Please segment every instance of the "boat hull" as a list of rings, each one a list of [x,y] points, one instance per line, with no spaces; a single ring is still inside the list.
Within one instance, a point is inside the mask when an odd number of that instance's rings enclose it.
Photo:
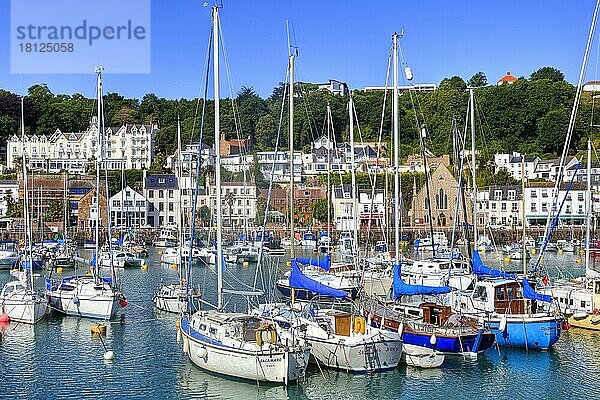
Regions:
[[[70,315],[95,319],[109,320],[113,317],[117,310],[119,301],[122,300],[122,295],[118,292],[113,290],[104,282],[100,285],[95,285],[93,279],[85,277],[82,281],[81,278],[72,281],[67,278],[60,284],[47,290],[47,294],[50,307],[55,310],[66,315]]]
[[[445,355],[428,348],[405,343],[403,343],[402,350],[402,362],[410,366],[422,368],[437,368],[441,366],[445,359]]]
[[[30,324],[34,324],[45,318],[48,313],[48,302],[46,298],[30,295],[32,294],[15,294],[5,299],[0,299],[0,309],[3,313],[8,315],[11,321],[16,322]]]
[[[286,384],[300,378],[303,374],[309,361],[309,350],[298,351],[297,353],[277,350],[269,351],[248,351],[226,346],[207,337],[192,329],[187,318],[181,318],[180,330],[183,340],[183,348],[193,364],[205,370],[227,376],[255,381],[262,381]]]
[[[512,317],[508,317],[506,323],[506,329],[500,330],[501,318],[494,318],[485,322],[486,327],[495,333],[497,343],[502,346],[544,350],[549,349],[559,339],[561,332],[563,319],[559,317],[548,316],[544,318]]]
[[[197,311],[198,307],[198,299],[200,298],[199,294],[194,294],[192,297],[192,301],[190,305],[191,310],[188,310],[186,295],[186,290],[178,284],[172,284],[161,287],[155,295],[153,299],[156,308],[161,311],[172,313],[177,313],[177,314],[188,311],[193,312]]]
[[[568,324],[572,327],[580,328],[584,329],[600,331],[600,315],[596,314],[591,314],[593,315],[588,315],[583,318],[577,318],[572,315],[568,318]]]
[[[311,346],[311,355],[322,365],[332,368],[358,373],[362,373],[386,370],[396,368],[401,359],[402,353],[402,342],[397,334],[397,340],[381,340],[378,335],[376,341],[371,338],[367,338],[363,341],[352,344],[311,338],[306,338]]]

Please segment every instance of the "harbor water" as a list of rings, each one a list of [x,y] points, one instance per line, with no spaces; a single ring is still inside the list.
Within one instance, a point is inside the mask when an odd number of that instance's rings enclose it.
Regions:
[[[442,399],[450,398],[493,399],[526,399],[600,398],[595,380],[600,373],[600,333],[574,329],[564,332],[555,347],[548,351],[529,351],[494,347],[476,359],[448,358],[440,369],[426,370],[403,366],[385,373],[360,375],[320,369],[311,365],[304,380],[287,388],[230,379],[210,374],[192,365],[176,340],[176,316],[153,311],[152,296],[162,281],[169,282],[178,280],[178,271],[170,266],[159,266],[157,251],[151,251],[148,270],[136,269],[121,271],[122,286],[130,305],[119,310],[115,319],[107,324],[106,346],[116,354],[112,361],[105,361],[103,344],[89,333],[93,320],[55,315],[34,326],[13,323],[3,328],[3,338],[0,342],[0,399],[32,398],[47,399],[105,399],[128,398],[175,399],[199,398],[232,399]],[[203,295],[209,302],[215,289],[215,270],[204,266],[193,266],[193,280],[203,291]],[[553,266],[574,276],[583,272],[583,266],[576,261],[580,256],[562,254],[545,257],[551,273]],[[228,266],[224,278],[234,285],[252,284],[255,278],[256,266]],[[0,271],[0,285],[11,278],[8,271]],[[244,302],[239,300],[236,307],[244,307]],[[493,255],[487,255],[489,261],[493,261]],[[280,270],[287,268],[282,261]]]

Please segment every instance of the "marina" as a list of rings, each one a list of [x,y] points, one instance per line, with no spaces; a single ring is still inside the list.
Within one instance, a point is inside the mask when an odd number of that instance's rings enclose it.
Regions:
[[[117,0],[105,0],[93,16],[78,2],[66,19],[82,14],[84,21],[67,43],[25,43],[59,28],[24,23],[30,16],[37,23],[48,17],[11,0],[11,73],[34,74],[46,63],[47,75],[80,73],[92,92],[54,95],[46,83],[35,83],[24,93],[0,89],[0,291],[0,399],[132,398],[183,399],[532,399],[598,398],[596,381],[600,371],[600,185],[600,133],[595,110],[600,83],[592,73],[600,0],[596,0],[590,24],[579,16],[570,40],[585,43],[576,85],[559,69],[545,65],[526,77],[508,73],[491,83],[481,70],[466,80],[456,75],[435,84],[422,83],[424,54],[414,46],[432,49],[426,35],[407,32],[385,16],[390,31],[360,37],[364,50],[378,49],[369,73],[379,84],[358,89],[334,78],[320,84],[302,73],[312,69],[315,32],[336,41],[332,34],[315,30],[305,49],[293,22],[286,21],[287,51],[268,59],[271,70],[258,66],[277,35],[271,30],[261,50],[247,44],[273,17],[271,7],[225,6],[222,1],[174,4],[181,29],[165,48],[167,16],[150,31],[150,6],[162,9],[166,4],[143,0],[120,5],[128,25],[97,27],[100,16],[113,15]],[[124,83],[119,74],[140,77],[169,58],[170,79],[157,78],[153,85],[181,92],[171,98],[159,97],[145,88],[140,98],[130,98],[113,91]],[[285,78],[264,98],[251,86],[237,86],[235,75],[251,72],[273,78],[275,68]],[[106,43],[111,52],[99,46],[79,61],[88,15],[91,42]],[[172,56],[150,57],[150,37]],[[380,22],[365,14],[363,26],[378,30]],[[355,57],[343,42],[334,52]],[[190,86],[198,91],[189,100],[181,96]],[[73,28],[61,24],[62,41]],[[328,53],[316,51],[325,69]],[[573,62],[574,55],[562,50],[558,53]],[[331,5],[323,3],[318,22]],[[193,57],[193,67],[178,58]]]
[[[549,351],[539,351],[492,347],[476,359],[457,357],[447,358],[439,369],[423,369],[401,365],[395,369],[373,374],[349,374],[343,371],[321,370],[315,365],[309,366],[305,378],[287,387],[232,380],[203,371],[190,363],[176,339],[178,315],[154,311],[152,294],[162,281],[176,280],[179,272],[168,266],[160,267],[158,250],[150,249],[148,270],[132,269],[123,272],[123,290],[127,293],[129,305],[118,310],[114,320],[107,323],[106,345],[116,353],[112,361],[103,360],[104,350],[99,340],[89,335],[93,320],[73,318],[52,313],[47,320],[34,326],[12,323],[2,327],[3,338],[0,344],[0,381],[4,390],[0,398],[28,397],[63,398],[76,396],[109,399],[117,397],[140,398],[168,398],[182,399],[192,397],[234,399],[245,398],[278,399],[340,398],[359,399],[375,396],[382,399],[440,398],[440,394],[460,398],[528,398],[525,387],[542,397],[554,399],[576,396],[587,396],[595,390],[594,378],[600,371],[600,333],[573,328],[563,333],[559,341]],[[576,263],[577,256],[564,254],[548,260],[550,265],[566,265],[572,274],[583,273],[581,265]],[[256,265],[244,267],[239,265],[227,269],[245,282],[252,282]],[[193,268],[194,282],[213,281],[214,272],[208,268],[199,266]],[[1,271],[0,285],[9,280],[9,272]],[[67,353],[70,358],[68,368],[62,362]],[[25,362],[31,367],[22,368]]]

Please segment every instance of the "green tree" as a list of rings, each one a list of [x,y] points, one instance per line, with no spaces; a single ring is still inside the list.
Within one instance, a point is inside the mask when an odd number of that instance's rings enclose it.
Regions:
[[[198,218],[202,226],[206,226],[210,225],[211,221],[211,210],[208,206],[204,205],[199,208],[198,213]]]
[[[446,78],[441,81],[439,87],[440,90],[450,90],[463,91],[465,90],[467,85],[463,79],[457,76],[454,76],[450,78]]]
[[[487,76],[482,72],[477,72],[469,79],[468,84],[469,87],[479,87],[486,86],[488,82],[487,80]]]
[[[563,108],[562,109],[554,110],[548,112],[540,119],[537,125],[537,143],[543,153],[556,153],[557,149],[562,149],[568,126],[570,115],[570,110]]]
[[[318,199],[314,202],[313,209],[313,218],[321,223],[326,223],[328,219],[328,199]],[[329,211],[330,211],[329,215],[331,220],[333,217],[333,207],[329,207]]]
[[[559,70],[555,68],[551,67],[542,67],[536,71],[531,74],[530,78],[533,82],[535,80],[546,79],[555,82],[564,81],[564,74]]]
[[[50,221],[54,222],[58,221],[62,221],[64,216],[64,204],[63,199],[54,199],[49,203],[47,212],[44,216],[44,221]]]

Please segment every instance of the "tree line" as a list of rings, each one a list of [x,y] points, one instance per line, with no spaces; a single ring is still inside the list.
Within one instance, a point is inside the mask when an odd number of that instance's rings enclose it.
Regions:
[[[562,150],[576,88],[564,80],[564,75],[555,68],[545,67],[532,73],[529,78],[521,77],[513,84],[487,85],[487,77],[480,71],[467,81],[457,76],[444,79],[434,92],[402,92],[399,101],[401,157],[420,150],[420,130],[424,126],[427,131],[426,147],[436,155],[452,152],[453,119],[460,130],[465,125],[468,97],[467,86],[476,87],[477,144],[482,162],[490,161],[496,152],[520,151],[529,155],[554,156]],[[155,139],[156,154],[160,160],[176,150],[177,117],[181,119],[183,143],[197,142],[200,138],[209,145],[214,143],[213,102],[196,99],[165,99],[149,93],[141,99],[130,99],[116,93],[108,93],[104,97],[106,125],[119,126],[125,123],[156,123],[161,128]],[[287,127],[286,86],[281,82],[266,100],[257,95],[252,87],[242,87],[235,98],[221,100],[221,127],[226,139],[252,137],[256,150],[272,150],[276,143],[281,114],[280,150],[287,146]],[[29,87],[25,102],[25,118],[26,132],[32,134],[51,134],[57,129],[66,132],[85,130],[96,111],[95,101],[78,93],[73,95],[55,94],[43,83]],[[335,95],[312,84],[296,84],[294,132],[297,150],[308,150],[313,140],[326,133],[326,109],[329,104],[332,111],[332,135],[338,143],[349,139],[348,96]],[[376,142],[380,138],[389,146],[392,127],[391,92],[354,90],[353,95],[358,123],[355,141]],[[0,89],[0,144],[19,131],[20,99],[16,94]],[[592,95],[588,92],[583,96],[571,147],[573,152],[583,148],[586,136],[600,137],[596,132],[590,132],[590,126],[599,122],[592,120]],[[204,123],[200,120],[204,109]]]

